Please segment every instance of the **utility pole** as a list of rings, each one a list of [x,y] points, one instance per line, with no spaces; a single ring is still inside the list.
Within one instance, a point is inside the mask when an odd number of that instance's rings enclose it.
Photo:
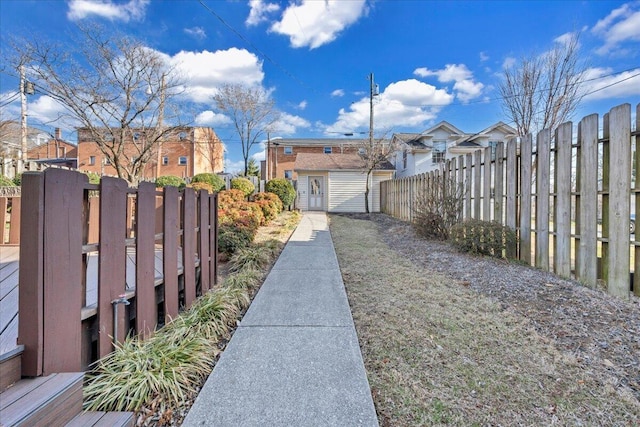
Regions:
[[[157,148],[158,152],[157,156],[156,179],[160,176],[160,171],[162,156],[162,140],[164,139],[163,130],[162,130],[164,114],[165,102],[165,74],[163,73],[161,78],[161,82],[159,106],[158,118],[157,123],[157,128],[160,133],[160,138],[158,142]]]
[[[20,65],[19,69],[20,77],[20,87],[21,109],[21,155],[18,164],[18,173],[22,173],[24,170],[28,159],[27,152],[27,103],[25,87],[26,86],[26,82],[24,65]]]
[[[374,110],[373,106],[374,90],[375,86],[374,81],[374,74],[370,73],[369,77],[370,83],[370,112],[369,135],[369,142],[370,148],[373,148],[373,144]]]

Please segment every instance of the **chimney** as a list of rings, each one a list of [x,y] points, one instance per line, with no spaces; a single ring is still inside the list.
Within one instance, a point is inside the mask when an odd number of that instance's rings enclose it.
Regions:
[[[62,139],[61,136],[61,129],[59,128],[55,128],[55,138],[56,140],[60,140]]]

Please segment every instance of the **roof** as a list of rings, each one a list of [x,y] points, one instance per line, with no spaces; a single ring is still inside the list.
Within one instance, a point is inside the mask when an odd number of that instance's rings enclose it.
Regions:
[[[343,145],[354,146],[361,145],[368,142],[369,138],[278,138],[270,140],[271,145],[290,146],[339,146]],[[388,139],[383,139],[382,143],[388,142]]]
[[[398,133],[393,135],[404,143],[414,148],[421,149],[426,149],[431,148],[426,144],[424,140],[432,137],[416,133]]]
[[[299,153],[296,157],[294,169],[298,171],[302,170],[315,171],[350,170],[361,170],[365,165],[364,160],[357,154],[334,154],[312,153]],[[390,162],[385,161],[377,167],[376,170],[393,170],[394,168]]]
[[[466,133],[459,129],[448,122],[443,120],[437,124],[430,128],[422,132],[423,135],[427,135],[432,133],[439,128],[443,128],[450,132],[453,135],[463,135]]]

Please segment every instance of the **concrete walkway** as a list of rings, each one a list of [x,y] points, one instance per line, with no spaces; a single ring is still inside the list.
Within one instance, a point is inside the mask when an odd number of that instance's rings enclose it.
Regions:
[[[376,426],[378,424],[354,326],[325,213],[305,213],[301,222],[287,244],[214,369],[185,420],[183,426]]]

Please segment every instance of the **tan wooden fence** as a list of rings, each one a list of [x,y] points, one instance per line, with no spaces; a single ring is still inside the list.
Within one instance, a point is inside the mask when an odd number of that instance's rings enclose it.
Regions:
[[[122,179],[103,177],[99,185],[89,184],[86,175],[72,171],[49,169],[41,173],[27,172],[22,176],[19,282],[19,343],[24,345],[22,364],[24,376],[35,376],[58,372],[80,371],[96,360],[112,351],[114,334],[119,342],[129,333],[149,336],[156,328],[175,316],[216,283],[217,269],[217,195],[188,188],[181,190],[170,186],[158,192],[154,184],[143,182],[134,190]]]
[[[448,160],[440,170],[414,176],[386,181],[381,184],[381,203],[383,212],[406,221],[412,221],[416,199],[427,186],[440,185],[446,180],[454,179],[465,188],[462,217],[500,222],[518,232],[517,258],[534,266],[552,271],[563,277],[573,277],[592,287],[603,284],[610,294],[628,298],[630,290],[640,296],[640,274],[632,274],[640,269],[640,243],[630,231],[631,216],[640,210],[640,180],[636,179],[636,171],[640,170],[640,140],[638,131],[632,131],[630,104],[622,104],[603,116],[601,135],[597,113],[584,117],[577,126],[577,136],[571,122],[560,125],[553,134],[549,129],[538,132],[534,141],[531,135],[497,145],[494,159],[489,148]],[[640,129],[640,103],[636,107],[636,129]]]

